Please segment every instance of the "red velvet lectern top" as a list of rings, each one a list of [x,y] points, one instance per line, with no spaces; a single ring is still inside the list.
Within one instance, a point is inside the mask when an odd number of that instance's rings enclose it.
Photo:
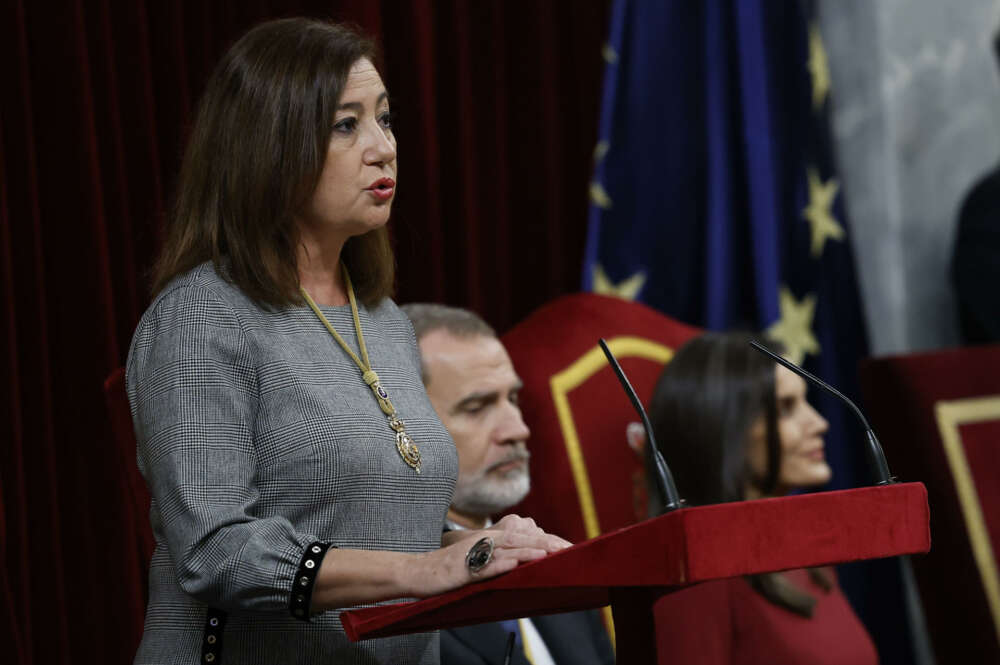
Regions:
[[[873,643],[836,583],[828,592],[816,585],[803,568],[785,572],[790,582],[817,598],[812,618],[803,617],[771,602],[755,591],[743,577],[710,581],[677,591],[662,598],[654,605],[657,649],[661,661],[700,665],[877,665],[878,657]]]

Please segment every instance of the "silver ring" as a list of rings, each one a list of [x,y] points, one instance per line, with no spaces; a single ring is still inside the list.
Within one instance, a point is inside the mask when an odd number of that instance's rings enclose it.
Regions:
[[[484,537],[477,541],[470,549],[466,557],[466,565],[470,572],[474,574],[479,572],[489,564],[492,560],[495,547],[493,539],[489,537]]]

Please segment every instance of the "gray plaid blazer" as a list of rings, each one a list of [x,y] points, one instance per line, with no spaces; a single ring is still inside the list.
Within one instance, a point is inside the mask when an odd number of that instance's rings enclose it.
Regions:
[[[423,455],[423,472],[418,475],[397,455],[392,431],[356,367],[307,306],[268,311],[257,306],[206,263],[172,282],[154,301],[138,324],[128,358],[126,383],[138,445],[138,463],[152,494],[151,521],[157,544],[150,566],[150,599],[136,663],[358,663],[438,663],[439,644],[436,632],[350,644],[334,610],[300,621],[289,614],[293,585],[308,546],[319,540],[343,548],[422,552],[440,547],[441,530],[458,470],[454,444],[437,417],[422,386],[418,351],[410,322],[389,299],[360,315],[372,363]],[[357,352],[357,344],[349,307],[323,307],[324,314]],[[210,659],[204,651],[210,608],[224,616]]]

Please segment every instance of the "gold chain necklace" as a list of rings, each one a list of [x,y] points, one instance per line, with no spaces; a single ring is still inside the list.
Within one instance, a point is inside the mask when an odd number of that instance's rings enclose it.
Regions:
[[[341,347],[351,358],[362,372],[362,378],[372,391],[382,411],[387,417],[390,428],[395,432],[396,448],[402,460],[419,474],[421,470],[421,454],[416,444],[405,429],[405,423],[399,418],[387,392],[381,384],[377,373],[372,369],[367,350],[361,325],[353,287],[346,266],[342,266],[344,279],[353,317],[355,329],[362,357],[360,359],[345,342],[302,286],[299,290],[310,307]]]

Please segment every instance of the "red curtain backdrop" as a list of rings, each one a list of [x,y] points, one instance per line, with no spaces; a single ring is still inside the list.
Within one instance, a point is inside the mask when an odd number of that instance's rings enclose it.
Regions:
[[[157,249],[188,126],[202,86],[216,60],[230,43],[258,21],[279,16],[304,15],[356,22],[383,45],[385,78],[395,107],[400,160],[399,193],[391,223],[399,262],[398,301],[427,300],[470,306],[502,331],[548,299],[578,289],[592,151],[595,142],[607,14],[606,2],[363,0],[335,2],[50,0],[5,0],[0,15],[0,306],[0,360],[4,379],[0,384],[0,635],[6,663],[124,663],[132,660],[141,612],[134,600],[146,583],[133,572],[134,541],[128,540],[128,482],[115,451],[101,388],[104,378],[125,359],[134,326],[149,300],[146,275]]]

